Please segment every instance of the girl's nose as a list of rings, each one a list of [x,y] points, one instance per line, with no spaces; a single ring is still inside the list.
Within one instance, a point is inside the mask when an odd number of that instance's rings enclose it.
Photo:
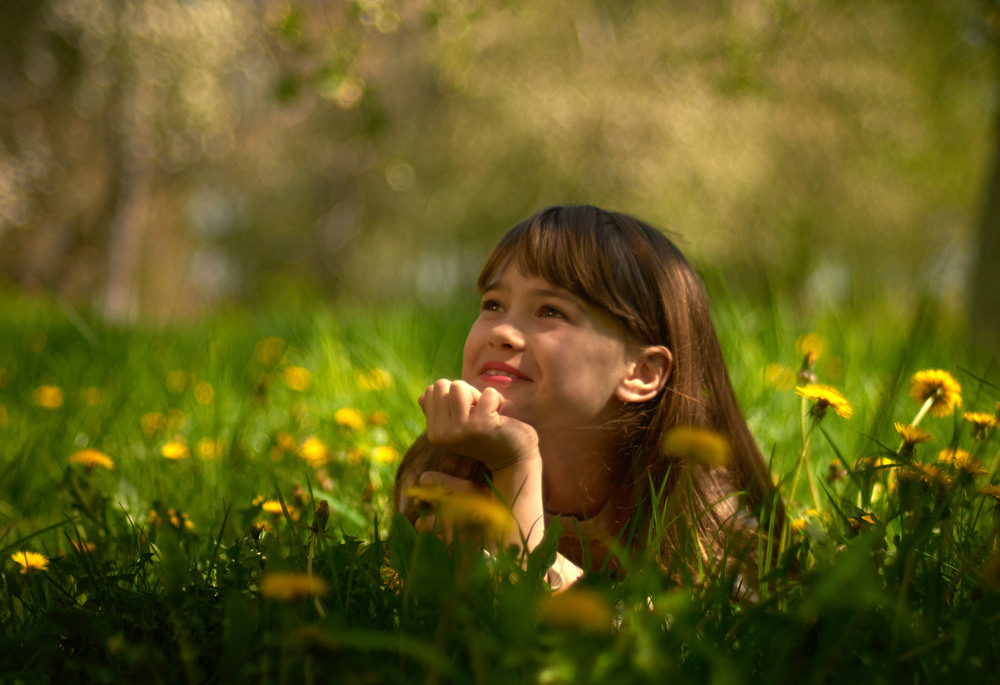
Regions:
[[[509,320],[505,320],[496,324],[490,331],[487,341],[489,345],[497,348],[514,349],[521,349],[524,344],[524,337],[519,327]]]

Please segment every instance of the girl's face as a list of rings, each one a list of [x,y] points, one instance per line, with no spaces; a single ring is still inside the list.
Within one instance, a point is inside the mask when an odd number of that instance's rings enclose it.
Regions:
[[[567,430],[600,428],[614,416],[621,402],[615,400],[615,392],[627,373],[629,361],[627,333],[619,321],[576,296],[538,277],[525,275],[512,263],[482,295],[480,315],[472,326],[465,344],[463,358],[463,380],[480,390],[495,387],[504,396],[503,414],[531,424],[543,438],[546,433],[557,435]]]

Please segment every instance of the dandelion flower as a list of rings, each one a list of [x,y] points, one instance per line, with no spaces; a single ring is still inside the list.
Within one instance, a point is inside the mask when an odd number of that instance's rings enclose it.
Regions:
[[[543,597],[538,606],[539,621],[549,625],[565,628],[577,629],[588,632],[603,633],[610,632],[614,622],[614,611],[609,601],[604,597],[591,589],[572,585],[565,591]]]
[[[100,388],[92,386],[85,389],[82,393],[82,398],[85,404],[92,407],[100,404],[102,394]]]
[[[452,522],[460,528],[475,528],[502,539],[513,527],[513,517],[509,510],[496,499],[489,495],[474,491],[459,491],[444,495],[440,500],[440,511],[444,519]]]
[[[36,571],[40,571],[47,570],[48,563],[48,559],[42,555],[34,552],[26,551],[18,551],[12,555],[11,559],[21,566],[21,574],[27,574]]]
[[[377,410],[368,414],[366,418],[367,422],[372,426],[381,427],[388,424],[388,414],[383,410]]]
[[[329,460],[329,451],[326,445],[316,437],[310,436],[304,440],[300,452],[302,457],[310,466],[315,467],[321,466]]]
[[[911,396],[916,402],[928,404],[931,415],[937,417],[947,416],[953,413],[956,407],[961,406],[961,386],[948,372],[938,369],[918,371],[911,377]]]
[[[329,590],[329,586],[323,579],[317,576],[298,572],[271,572],[264,576],[261,582],[260,589],[263,597],[280,601],[289,601],[309,597],[323,597]]]
[[[177,441],[170,441],[163,445],[161,449],[161,455],[166,458],[173,461],[179,461],[185,459],[190,456],[189,448],[183,442]]]
[[[193,393],[197,402],[202,405],[208,405],[214,400],[215,392],[211,384],[207,382],[199,382],[194,386]]]
[[[141,419],[141,425],[143,432],[147,437],[152,437],[158,431],[166,427],[167,423],[166,417],[162,413],[156,412],[148,412],[143,415]]]
[[[350,430],[358,432],[364,430],[364,422],[361,414],[358,410],[349,408],[343,408],[335,411],[334,419],[336,423]]]
[[[939,453],[938,458],[939,463],[949,464],[959,471],[972,476],[981,475],[986,474],[986,469],[984,465],[976,459],[970,455],[969,451],[959,448],[946,448]]]
[[[814,402],[811,412],[818,418],[822,418],[828,408],[832,408],[841,418],[850,418],[853,414],[853,410],[844,396],[836,389],[827,385],[815,384],[796,387],[796,394]]]
[[[723,467],[728,464],[731,456],[731,448],[725,437],[709,429],[693,426],[675,426],[668,431],[663,440],[662,447],[666,453],[688,459],[694,463],[710,467]]]
[[[412,486],[407,489],[405,493],[406,496],[429,503],[435,503],[440,502],[443,497],[448,493],[447,489],[442,485],[434,485],[430,486]]]
[[[357,371],[355,374],[355,380],[357,384],[362,390],[371,391],[375,391],[388,389],[391,385],[391,377],[389,373],[383,369],[376,368],[368,371]]]
[[[166,385],[171,392],[178,394],[182,393],[186,389],[188,382],[188,374],[182,370],[173,370],[168,373],[166,379]]]
[[[997,428],[1000,423],[995,415],[984,412],[964,412],[963,418],[973,424],[973,436],[977,439],[985,439],[987,433],[991,430]]]
[[[52,385],[44,385],[35,389],[33,396],[35,403],[39,406],[43,408],[52,410],[57,409],[63,405],[65,399],[63,390],[60,387]]]
[[[988,497],[996,500],[997,504],[1000,505],[1000,485],[993,484],[989,484],[980,488],[978,492],[985,497]]]
[[[97,549],[96,545],[90,542],[86,541],[79,542],[75,540],[71,540],[70,543],[75,551],[80,554],[91,554],[95,553]]]
[[[905,424],[895,421],[894,426],[896,431],[902,438],[905,445],[911,447],[916,444],[933,440],[932,434],[924,430],[910,424]]]
[[[280,338],[274,337],[269,337],[261,340],[256,344],[254,355],[256,360],[260,363],[266,366],[270,366],[276,363],[279,359],[285,347],[285,341]]]
[[[206,437],[199,440],[196,446],[196,452],[199,458],[206,460],[211,460],[217,458],[221,455],[222,449],[220,441],[214,438]]]
[[[953,481],[952,477],[944,471],[936,466],[928,464],[918,463],[899,470],[899,476],[900,480],[907,481],[919,480],[931,486],[946,488],[952,485]]]
[[[390,446],[376,446],[371,453],[371,457],[374,462],[381,464],[392,464],[399,460],[399,454],[397,450]]]
[[[294,452],[298,448],[298,444],[294,436],[287,432],[279,432],[276,438],[276,446],[286,452]]]
[[[113,461],[105,454],[95,449],[88,448],[76,452],[69,457],[70,462],[85,466],[89,471],[99,467],[104,469],[113,470],[114,466]]]
[[[826,349],[827,345],[827,341],[821,336],[815,333],[809,333],[800,337],[796,343],[796,347],[801,354],[812,363],[817,359],[822,356]]]
[[[260,504],[262,511],[275,515],[281,515],[283,512],[281,502],[277,500],[265,500]]]
[[[787,366],[776,363],[771,363],[763,371],[763,380],[769,385],[778,390],[788,390],[795,386],[796,378],[795,372]]]
[[[288,366],[284,371],[283,377],[286,386],[295,391],[300,392],[304,392],[308,390],[312,382],[312,376],[309,370],[300,366]]]

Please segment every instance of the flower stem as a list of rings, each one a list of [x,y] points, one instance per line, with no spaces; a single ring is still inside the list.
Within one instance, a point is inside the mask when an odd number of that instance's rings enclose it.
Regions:
[[[911,423],[912,426],[916,427],[926,414],[934,403],[937,398],[937,394],[928,397],[916,415]]]
[[[806,457],[814,430],[819,421],[815,416],[804,435],[803,444],[799,457],[796,463],[795,469],[789,493],[789,499],[794,500],[798,481],[802,465],[806,461]],[[810,477],[810,485],[817,510],[819,509],[818,494],[815,490],[815,485]]]

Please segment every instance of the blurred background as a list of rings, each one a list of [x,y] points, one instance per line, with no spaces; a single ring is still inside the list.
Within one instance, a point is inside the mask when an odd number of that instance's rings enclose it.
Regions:
[[[902,311],[928,301],[981,334],[996,334],[1000,309],[997,186],[998,3],[988,0],[735,0],[723,1],[529,0],[6,0],[0,26],[0,288],[7,293],[40,292],[120,321],[188,319],[222,305],[258,306],[301,292],[337,301],[448,303],[458,289],[469,289],[487,251],[506,228],[544,205],[587,202],[632,213],[670,232],[696,264],[723,277],[728,286],[750,294],[780,288],[803,306],[837,306],[881,296]]]

